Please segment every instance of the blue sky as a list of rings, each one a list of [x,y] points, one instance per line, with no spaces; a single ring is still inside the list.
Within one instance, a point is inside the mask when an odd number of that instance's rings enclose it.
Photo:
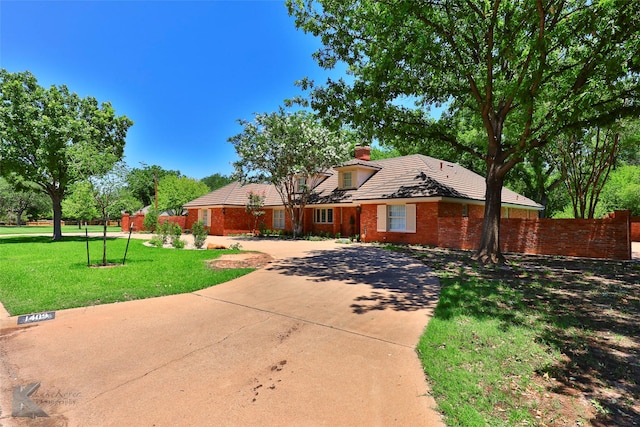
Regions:
[[[285,100],[300,93],[293,81],[308,76],[322,82],[328,76],[338,77],[340,73],[323,71],[310,56],[321,45],[314,37],[297,30],[282,1],[44,1],[0,0],[0,66],[12,72],[30,70],[42,86],[65,85],[81,96],[94,96],[100,101],[111,101],[118,115],[126,115],[136,123],[129,129],[124,160],[132,167],[140,167],[140,162],[182,172],[188,176],[199,179],[214,173],[230,174],[234,170],[230,164],[236,159],[235,151],[227,139],[241,131],[236,119],[252,119],[254,112],[274,112]]]

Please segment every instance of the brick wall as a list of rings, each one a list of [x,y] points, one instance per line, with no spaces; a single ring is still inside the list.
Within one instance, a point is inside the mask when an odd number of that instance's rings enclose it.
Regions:
[[[145,231],[143,226],[145,215],[142,214],[132,215],[124,213],[122,217],[121,224],[121,228],[123,232],[128,232],[131,224],[133,224],[133,230],[138,232]],[[186,226],[187,218],[186,216],[161,216],[158,218],[158,222],[163,223],[168,221],[177,224],[184,230]]]
[[[631,217],[631,240],[635,242],[640,242],[640,217]]]
[[[431,203],[416,203],[416,233],[392,232],[377,232],[377,205],[363,205],[361,216],[361,240],[368,242],[372,242],[376,241],[383,242],[436,245],[438,244],[438,224],[437,219],[441,208],[443,213],[453,214],[454,207],[448,205],[456,205],[452,203],[429,202]]]
[[[616,211],[613,217],[601,219],[537,219],[505,218],[501,219],[501,247],[504,252],[515,252],[519,253],[617,259],[631,259],[630,230],[630,219],[628,211]],[[479,246],[482,230],[482,219],[476,218],[438,218],[438,242],[437,246],[473,250]]]

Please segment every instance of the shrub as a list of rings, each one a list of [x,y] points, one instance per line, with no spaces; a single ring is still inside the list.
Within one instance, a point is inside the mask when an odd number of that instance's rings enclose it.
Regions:
[[[169,222],[169,221],[165,221],[161,223],[158,223],[156,230],[158,234],[160,239],[162,240],[163,244],[167,243],[168,238],[169,234],[171,234],[173,227],[174,224]]]
[[[170,232],[171,244],[174,248],[183,248],[184,246],[184,242],[180,238],[182,234],[182,230],[180,226],[179,225],[174,223],[170,223],[169,228]]]
[[[185,246],[185,241],[179,238],[172,240],[172,246],[177,249],[183,249]]]
[[[158,222],[158,211],[154,208],[149,208],[149,209],[143,220],[143,228],[148,231],[155,232]]]
[[[192,225],[191,232],[194,239],[194,243],[195,247],[199,249],[203,246],[206,239],[208,235],[208,228],[204,226],[203,221],[198,221]]]
[[[154,246],[159,247],[163,247],[164,243],[160,237],[155,235],[154,235],[150,241],[150,243]]]

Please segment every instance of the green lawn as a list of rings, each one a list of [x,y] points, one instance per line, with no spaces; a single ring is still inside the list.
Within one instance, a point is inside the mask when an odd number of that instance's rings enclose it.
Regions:
[[[0,226],[0,235],[36,234],[46,234],[53,235],[53,226]],[[84,227],[80,229],[76,226],[62,226],[62,234],[75,233],[84,233],[85,229]],[[103,231],[103,225],[92,225],[88,227],[88,231],[91,233]],[[120,232],[122,228],[118,227],[108,227],[107,232]]]
[[[62,241],[54,242],[48,236],[0,237],[0,300],[11,315],[16,315],[123,301],[191,292],[227,281],[253,271],[253,269],[212,270],[207,267],[205,261],[227,253],[238,253],[233,250],[211,251],[178,250],[144,246],[141,240],[131,239],[125,265],[107,268],[89,268],[87,264],[86,241],[84,237],[65,236]],[[107,239],[107,258],[109,263],[122,263],[127,239]],[[92,265],[102,260],[102,238],[91,238],[89,246]]]
[[[477,265],[469,252],[433,248],[401,247],[389,245],[388,249],[404,251],[428,264],[440,279],[441,289],[438,305],[417,347],[432,392],[448,426],[630,425],[631,420],[640,420],[637,403],[640,392],[640,294],[640,264],[633,261],[602,260],[508,254],[507,265],[497,267]]]

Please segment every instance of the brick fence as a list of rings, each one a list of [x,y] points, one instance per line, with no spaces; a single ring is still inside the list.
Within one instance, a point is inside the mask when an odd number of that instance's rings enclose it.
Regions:
[[[629,211],[618,211],[606,218],[598,219],[501,219],[500,233],[501,247],[504,252],[513,252],[529,254],[554,255],[631,260],[631,219]],[[482,229],[482,219],[478,218],[438,218],[438,246],[473,250],[479,246]]]
[[[131,216],[131,214],[123,214],[121,223],[122,231],[128,232],[131,224],[133,225],[133,231],[144,231],[144,227],[143,223],[144,221],[145,215],[141,214]],[[186,228],[186,216],[161,216],[158,218],[158,222],[167,222],[167,221],[178,224],[184,231]]]
[[[631,240],[635,242],[640,242],[640,217],[631,217]]]

